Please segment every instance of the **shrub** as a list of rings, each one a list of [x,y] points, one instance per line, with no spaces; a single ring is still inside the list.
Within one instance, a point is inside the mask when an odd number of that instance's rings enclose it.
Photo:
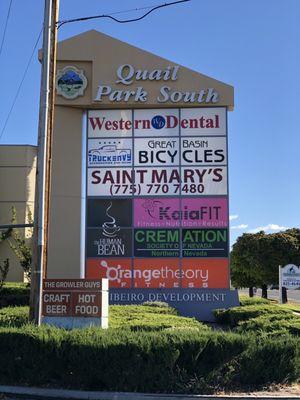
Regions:
[[[138,306],[136,305],[129,305],[127,306],[110,306],[109,311],[109,326],[112,328],[117,328],[128,329],[134,331],[151,331],[170,330],[177,329],[198,330],[205,331],[210,330],[210,328],[202,323],[193,318],[187,318],[179,316],[174,308],[162,306],[164,307],[149,305]]]
[[[227,332],[216,332],[209,330],[202,324],[192,319],[179,317],[173,314],[167,314],[165,308],[142,306],[112,306],[110,314],[115,327],[104,330],[96,328],[68,331],[47,326],[37,327],[26,323],[28,307],[5,308],[0,311],[0,384],[61,386],[81,389],[92,390],[193,393],[208,393],[234,385],[241,387],[256,383],[263,384],[296,380],[299,375],[299,353],[300,341],[287,336],[283,339]],[[156,329],[149,329],[150,320],[157,323]],[[168,323],[172,325],[171,329],[167,328]],[[139,329],[131,329],[139,325]],[[121,322],[125,315],[127,319]],[[278,315],[278,320],[283,316]]]
[[[238,373],[235,379],[239,384],[256,384],[277,383],[287,381],[292,381],[299,378],[300,367],[299,356],[299,340],[286,337],[282,340],[275,340],[272,338],[268,338],[257,343],[253,346],[249,346],[247,350],[243,353],[239,362],[239,366]]]
[[[177,314],[178,314],[178,312],[175,308],[169,307],[171,306],[167,303],[162,301],[145,301],[147,302],[142,303],[142,305],[147,306],[162,308],[168,308],[169,310],[173,310],[172,313]]]
[[[235,330],[237,332],[242,333],[249,332],[253,332],[275,336],[280,336],[289,334],[296,335],[296,336],[300,335],[300,318],[292,314],[288,315],[272,315],[265,315],[254,318],[248,319],[250,320],[240,322]]]
[[[268,299],[257,297],[239,296],[240,306],[254,305],[269,304],[272,302]]]
[[[279,316],[287,317],[293,314],[291,311],[281,308],[275,305],[247,305],[249,306],[235,307],[225,310],[219,309],[214,311],[214,314],[218,323],[223,324],[227,324],[232,327],[236,327],[239,323],[239,322],[249,320],[249,319],[264,315],[271,315],[271,314]]]
[[[187,318],[172,314],[173,312],[173,308],[166,308],[160,309],[156,307],[142,306],[110,306],[109,311],[109,326],[110,328],[135,331],[152,331],[173,330],[177,330],[181,329],[186,330],[211,331],[211,328],[204,324],[192,318]],[[0,327],[19,327],[25,325],[28,321],[29,308],[26,306],[22,307],[9,307],[0,309]]]
[[[20,327],[28,323],[28,319],[29,309],[26,305],[22,307],[9,307],[0,309],[0,327]]]
[[[5,283],[3,287],[0,292],[0,308],[11,306],[24,306],[29,304],[30,290],[30,286],[29,288],[26,284],[20,283]]]
[[[299,371],[299,360],[298,356],[299,340],[271,340],[263,337],[256,343],[252,336],[225,333],[190,331],[154,332],[133,332],[129,330],[109,329],[105,331],[98,329],[75,330],[68,332],[61,329],[46,327],[38,328],[28,325],[21,329],[13,328],[0,328],[0,384],[37,385],[56,385],[81,389],[90,389],[120,391],[203,393],[231,385],[248,385],[256,382],[262,384],[296,379]]]

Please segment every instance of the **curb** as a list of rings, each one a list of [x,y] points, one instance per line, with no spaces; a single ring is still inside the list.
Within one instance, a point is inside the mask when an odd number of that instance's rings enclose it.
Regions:
[[[51,399],[86,400],[164,400],[211,400],[215,399],[220,400],[224,399],[225,400],[231,399],[240,400],[252,399],[267,400],[273,399],[277,400],[279,399],[290,400],[299,400],[300,396],[270,396],[244,395],[239,396],[237,395],[222,395],[218,396],[212,395],[192,395],[170,394],[151,394],[143,393],[121,392],[107,392],[87,391],[56,389],[47,389],[26,387],[10,386],[0,386],[0,397],[3,395],[9,397],[27,398],[29,397],[37,399]]]

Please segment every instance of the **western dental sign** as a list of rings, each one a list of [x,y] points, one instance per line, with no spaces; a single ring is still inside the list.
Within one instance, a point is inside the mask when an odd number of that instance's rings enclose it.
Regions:
[[[170,86],[169,84],[177,81],[180,70],[180,66],[169,66],[163,70],[159,69],[148,70],[146,69],[136,69],[130,64],[124,64],[119,66],[116,72],[117,79],[114,81],[118,85],[120,84],[129,86],[135,83],[139,84],[145,81],[162,82],[160,83],[168,82],[168,84],[164,84],[160,87],[156,98],[157,102],[162,104],[167,102],[176,103],[181,102],[189,104],[206,104],[210,103],[217,104],[219,101],[219,93],[213,88],[199,88],[198,90],[186,91],[179,91]],[[112,103],[133,101],[136,103],[146,103],[148,99],[148,93],[141,84],[133,89],[122,89],[100,83],[94,101],[99,102],[106,102],[108,101]]]

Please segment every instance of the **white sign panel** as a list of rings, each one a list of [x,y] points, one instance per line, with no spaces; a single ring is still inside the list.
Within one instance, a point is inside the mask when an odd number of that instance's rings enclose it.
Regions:
[[[133,171],[131,168],[98,168],[100,169],[92,168],[88,168],[87,184],[88,196],[121,196],[132,195],[132,191],[134,190]]]
[[[150,196],[154,195],[159,196],[167,195],[171,196],[180,194],[180,168],[165,167],[167,168],[148,168],[144,170],[140,169],[135,169],[135,185],[139,190],[141,195],[146,196],[144,195]]]
[[[134,158],[134,166],[154,166],[175,165],[179,165],[179,138],[169,138],[159,137],[157,138],[146,138],[148,139],[137,138],[135,139]]]
[[[189,195],[193,195],[197,196],[202,195],[227,195],[227,167],[205,167],[191,168],[181,167],[181,196]]]
[[[288,289],[296,289],[300,287],[300,267],[297,266],[292,264],[287,264],[289,265],[284,266],[281,271],[282,277],[282,286],[287,288]]]
[[[181,118],[180,122],[181,128],[181,136],[189,136],[196,135],[194,136],[222,135],[226,135],[226,108],[186,108],[181,110]]]
[[[132,136],[132,110],[91,110],[88,114],[88,138],[105,137],[110,137],[114,138],[119,137],[128,137]]]
[[[131,166],[133,161],[132,146],[132,139],[115,138],[117,139],[88,139],[88,167],[107,166]]]
[[[179,109],[152,109],[150,110],[134,110],[134,135],[137,137],[144,137],[179,136],[179,127],[180,123],[179,116]]]
[[[199,138],[191,137],[185,137],[181,139],[181,165],[227,165],[227,150],[226,137],[203,137]]]

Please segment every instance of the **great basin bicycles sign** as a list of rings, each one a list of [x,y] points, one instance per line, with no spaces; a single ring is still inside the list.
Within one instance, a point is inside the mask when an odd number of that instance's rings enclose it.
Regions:
[[[115,303],[124,299],[131,301],[167,300],[171,295],[174,299],[186,301],[198,297],[204,301],[205,295],[218,297],[217,293],[199,291],[199,289],[225,289],[229,287],[228,244],[228,208],[226,107],[221,107],[201,108],[137,109],[119,110],[92,110],[88,112],[87,125],[87,218],[86,241],[86,278],[108,278]]]

